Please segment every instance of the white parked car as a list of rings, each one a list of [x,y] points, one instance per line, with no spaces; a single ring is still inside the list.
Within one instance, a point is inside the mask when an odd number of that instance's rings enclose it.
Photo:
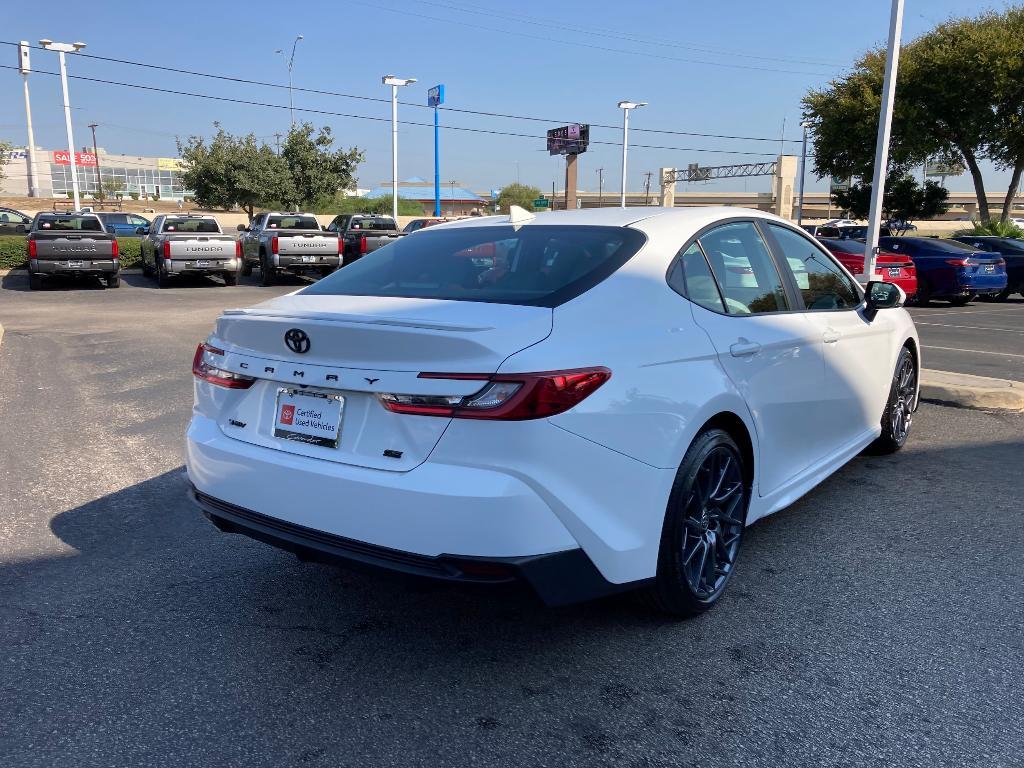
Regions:
[[[872,282],[867,295],[826,249],[787,221],[763,213],[732,208],[630,208],[476,218],[434,227],[395,242],[306,288],[248,309],[226,311],[194,356],[195,407],[187,438],[187,467],[197,503],[220,530],[243,533],[311,559],[354,561],[437,578],[481,582],[526,581],[551,605],[633,588],[644,588],[661,608],[677,615],[695,614],[716,603],[734,571],[745,526],[792,503],[867,447],[889,453],[904,445],[918,400],[918,338],[897,286]]]

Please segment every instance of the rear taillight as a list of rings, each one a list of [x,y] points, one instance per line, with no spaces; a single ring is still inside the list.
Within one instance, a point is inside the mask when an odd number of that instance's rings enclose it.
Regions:
[[[112,241],[112,259],[119,259],[119,244],[116,239]]]
[[[344,240],[339,236],[337,244],[337,252],[339,256],[343,255],[344,249]]]
[[[236,259],[242,259],[242,246],[240,241],[236,239],[235,244],[235,255]]]
[[[171,260],[171,244],[169,240],[165,240],[163,243],[163,249],[162,247],[163,255],[164,260]]]
[[[965,267],[970,266],[974,263],[968,258],[952,258],[950,259],[944,259],[945,263],[952,266],[961,267]]]
[[[362,235],[360,239],[360,248],[359,250],[360,254],[366,254],[368,249],[367,240],[366,236]]]
[[[611,377],[611,371],[603,367],[536,373],[512,374],[477,374],[421,373],[418,378],[458,380],[481,380],[482,388],[473,394],[465,396],[410,395],[382,393],[377,396],[383,406],[394,413],[462,418],[506,420],[525,420],[549,417],[566,411],[575,406],[595,391]]]
[[[27,254],[30,259],[37,259],[37,242],[31,239],[27,241]]]
[[[202,380],[222,387],[234,389],[248,389],[256,380],[252,377],[246,376],[222,369],[217,364],[222,361],[215,359],[224,357],[224,350],[212,346],[206,343],[200,343],[197,348],[194,357],[192,368],[193,375]]]
[[[996,260],[995,265],[997,267],[1005,267],[1005,260],[1002,258],[1000,258]]]
[[[279,252],[279,239],[276,235],[271,238],[271,253],[277,255]]]

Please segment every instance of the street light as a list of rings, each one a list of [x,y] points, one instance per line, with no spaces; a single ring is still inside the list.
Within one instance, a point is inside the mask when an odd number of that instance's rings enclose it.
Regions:
[[[635,109],[646,106],[648,102],[641,102],[619,101],[618,107],[623,110],[622,168],[621,173],[620,202],[620,207],[626,208],[626,189],[627,167],[628,127],[629,111]]]
[[[804,121],[800,123],[803,130],[802,141],[802,147],[800,173],[800,180],[797,213],[797,223],[799,227],[802,223],[804,203],[805,182],[807,149],[807,132],[812,123]]]
[[[392,93],[392,196],[392,210],[393,216],[397,221],[398,213],[398,150],[397,146],[398,138],[397,119],[398,87],[410,85],[418,81],[414,78],[399,78],[392,75],[382,76],[382,83],[391,87]]]
[[[294,129],[293,94],[292,75],[294,59],[296,50],[297,42],[304,39],[302,34],[296,36],[287,64],[289,79],[289,108],[291,125]],[[284,49],[277,49],[274,53],[284,55]]]
[[[75,53],[85,48],[87,44],[80,42],[70,43],[57,43],[47,39],[42,39],[38,41],[44,49],[58,52],[63,96],[63,101],[69,150],[69,160],[71,171],[74,205],[76,210],[80,210],[80,196],[71,117],[71,110],[69,102],[65,53]]]

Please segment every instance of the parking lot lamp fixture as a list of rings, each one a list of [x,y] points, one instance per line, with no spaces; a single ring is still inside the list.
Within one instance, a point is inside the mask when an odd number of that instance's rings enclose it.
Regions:
[[[294,119],[293,102],[293,88],[292,75],[297,43],[305,38],[301,34],[296,36],[287,64],[289,79],[289,110],[291,127],[294,128],[295,123]],[[274,53],[284,55],[284,49],[277,49]]]
[[[73,195],[75,210],[79,210],[81,206],[80,195],[71,116],[71,108],[69,102],[65,54],[77,52],[85,48],[86,44],[81,42],[67,43],[61,43],[46,39],[42,39],[38,42],[45,49],[58,52],[68,144],[69,160],[71,172]]]
[[[418,81],[414,78],[401,78],[391,75],[381,77],[383,84],[390,86],[392,94],[392,215],[397,221],[398,213],[398,150],[397,146],[398,138],[397,120],[398,88],[404,86],[408,86]]]
[[[622,164],[621,173],[620,200],[620,207],[626,208],[626,189],[627,167],[628,133],[629,114],[630,110],[646,106],[648,102],[642,102],[620,101],[617,106],[623,110]]]

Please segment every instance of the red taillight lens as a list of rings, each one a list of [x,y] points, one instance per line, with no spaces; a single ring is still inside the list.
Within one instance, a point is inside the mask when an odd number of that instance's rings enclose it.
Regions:
[[[197,348],[194,356],[192,368],[193,375],[200,379],[222,387],[236,389],[247,389],[255,382],[254,378],[231,372],[218,367],[216,357],[224,357],[224,351],[206,343],[200,343]]]
[[[538,373],[489,375],[479,374],[421,373],[420,378],[460,380],[480,380],[486,383],[478,392],[465,396],[428,396],[397,394],[378,394],[378,400],[390,411],[403,414],[503,420],[525,420],[549,417],[566,411],[575,406],[595,391],[611,377],[611,371],[603,367]]]
[[[337,252],[339,256],[343,255],[344,249],[344,241],[339,235],[337,246]]]
[[[32,259],[37,259],[37,242],[31,239],[27,241],[27,249],[28,257]]]
[[[119,242],[115,239],[112,243],[112,259],[119,259]]]
[[[362,235],[360,239],[360,254],[366,254],[368,249],[367,240],[366,236]]]
[[[279,254],[279,239],[276,235],[271,238],[271,250],[274,255]]]
[[[242,246],[240,241],[236,239],[235,244],[235,253],[236,259],[241,259],[243,254],[242,253]]]
[[[1005,261],[1003,258],[999,258],[995,263],[995,266],[1000,267],[1005,267]]]
[[[169,240],[165,240],[162,247],[163,255],[164,259],[171,260],[171,244]]]

